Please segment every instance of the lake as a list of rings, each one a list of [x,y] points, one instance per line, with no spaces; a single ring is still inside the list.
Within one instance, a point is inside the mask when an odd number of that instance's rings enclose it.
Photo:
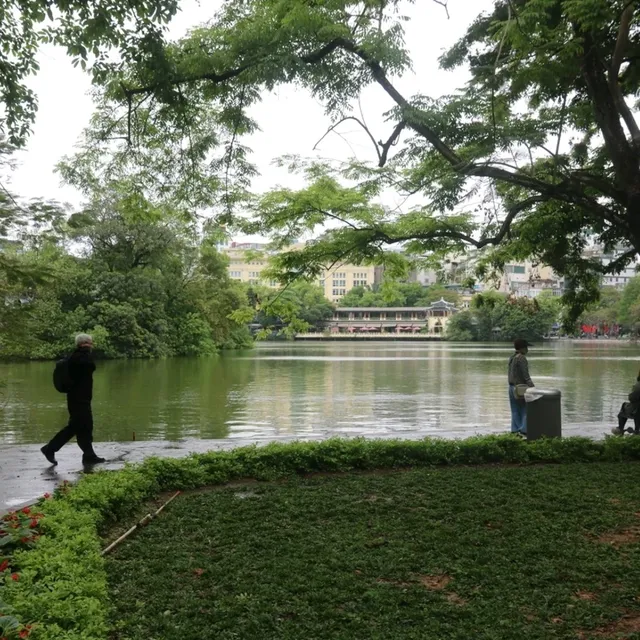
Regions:
[[[351,343],[322,342],[318,343],[265,343],[248,352],[227,353],[213,358],[98,362],[94,395],[95,436],[97,441],[122,441],[141,440],[221,439],[256,440],[284,437],[316,438],[331,436],[408,437],[506,432],[510,419],[506,385],[506,363],[512,351],[509,345],[458,344],[429,342]],[[608,432],[640,369],[640,347],[629,344],[603,340],[584,342],[559,341],[541,344],[531,350],[529,358],[532,377],[538,387],[562,389],[564,426],[582,425]],[[67,422],[64,397],[52,387],[52,363],[0,364],[0,380],[6,383],[0,398],[0,445],[42,443]]]

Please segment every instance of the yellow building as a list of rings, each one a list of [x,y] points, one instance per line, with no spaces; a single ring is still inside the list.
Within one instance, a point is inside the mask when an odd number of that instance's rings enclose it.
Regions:
[[[226,255],[229,259],[228,272],[231,279],[251,284],[262,284],[266,286],[277,287],[278,283],[276,281],[266,280],[262,279],[262,272],[268,265],[269,254],[266,250],[266,245],[255,243],[234,243],[222,249],[222,253]]]
[[[229,258],[228,273],[232,279],[251,284],[260,284],[274,288],[279,286],[278,281],[262,278],[262,271],[268,267],[269,255],[266,245],[257,243],[237,243],[233,242],[229,246],[222,248],[222,252]],[[353,288],[359,286],[372,286],[380,280],[381,270],[373,266],[358,266],[350,264],[339,264],[323,272],[317,283],[322,289],[326,298],[333,302],[337,302]]]
[[[379,279],[379,270],[373,266],[360,266],[349,264],[340,264],[324,272],[318,281],[318,285],[323,289],[325,297],[332,302],[337,302],[352,289],[359,286],[372,286],[378,283]]]

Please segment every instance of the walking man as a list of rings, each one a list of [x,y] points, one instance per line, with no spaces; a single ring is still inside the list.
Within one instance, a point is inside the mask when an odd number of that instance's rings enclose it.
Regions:
[[[52,465],[57,465],[55,454],[75,435],[78,444],[83,453],[82,464],[96,464],[105,462],[105,459],[97,456],[93,448],[93,421],[91,405],[93,386],[93,374],[96,368],[92,355],[93,341],[91,336],[86,334],[78,334],[75,339],[76,350],[67,359],[68,375],[67,405],[70,417],[68,425],[56,434],[50,442],[40,450]]]

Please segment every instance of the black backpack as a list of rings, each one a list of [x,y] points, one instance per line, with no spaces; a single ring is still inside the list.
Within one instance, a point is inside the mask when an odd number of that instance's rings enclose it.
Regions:
[[[61,393],[69,393],[72,386],[72,381],[69,372],[69,358],[65,357],[56,362],[53,374],[53,384],[57,391]]]

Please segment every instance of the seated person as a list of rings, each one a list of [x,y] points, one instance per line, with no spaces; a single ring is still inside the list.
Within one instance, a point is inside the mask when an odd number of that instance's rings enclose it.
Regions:
[[[618,416],[618,427],[611,430],[614,435],[623,435],[625,432],[625,427],[628,419],[633,418],[635,427],[635,430],[630,429],[626,430],[630,433],[634,433],[640,436],[640,373],[637,378],[637,381],[628,397],[628,402],[623,403]]]

